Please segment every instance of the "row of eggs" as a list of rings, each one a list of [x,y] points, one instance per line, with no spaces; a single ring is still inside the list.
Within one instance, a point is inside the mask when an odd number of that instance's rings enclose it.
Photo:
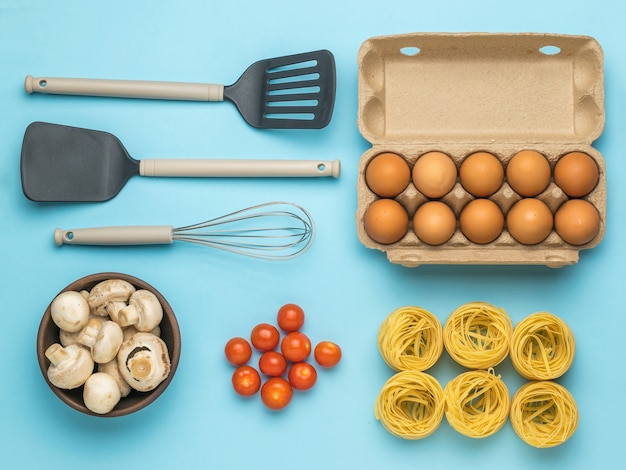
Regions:
[[[596,237],[600,229],[600,215],[592,204],[582,199],[572,199],[565,202],[556,210],[554,216],[546,203],[536,198],[523,198],[514,204],[506,214],[506,228],[511,236],[518,242],[525,245],[537,245],[548,237],[554,228],[558,235],[567,243],[580,246],[588,243]],[[368,206],[363,215],[363,226],[369,237],[376,242],[385,245],[398,242],[405,236],[409,228],[409,214],[403,205],[394,199],[382,198],[374,201]],[[496,203],[487,198],[477,198],[466,204],[461,211],[459,217],[459,228],[466,238],[475,244],[487,244],[496,240],[505,229],[505,215]],[[442,245],[452,237],[457,229],[457,219],[453,211],[445,202],[435,200],[422,203],[414,213],[412,219],[413,231],[420,240],[429,245]]]
[[[458,170],[452,158],[442,152],[432,151],[419,156],[412,167],[402,156],[391,152],[380,153],[370,160],[365,169],[365,180],[369,189],[380,198],[371,203],[363,215],[364,228],[369,237],[378,243],[391,244],[401,240],[409,229],[409,213],[401,203],[393,199],[404,191],[411,182],[428,200],[419,206],[412,216],[413,230],[421,241],[430,245],[440,245],[448,241],[457,230],[457,218],[453,210],[443,201],[437,200],[450,192],[458,180],[465,190],[475,198],[462,208],[458,217],[458,228],[469,241],[478,244],[487,244],[496,240],[505,229],[518,242],[525,245],[536,245],[546,239],[553,229],[567,244],[583,245],[591,241],[600,231],[600,215],[592,204],[580,198],[589,194],[598,185],[599,171],[596,162],[584,152],[570,152],[558,158],[553,169],[544,155],[534,150],[524,150],[514,154],[506,166],[494,155],[488,152],[475,152],[463,159]],[[537,197],[547,188],[552,179],[565,195],[575,199],[566,200],[553,214],[548,205]],[[507,185],[523,198],[517,202],[504,214],[502,208],[487,197],[494,195],[503,185],[506,176]]]
[[[493,154],[485,151],[474,152],[463,159],[458,169],[453,159],[443,152],[431,151],[420,156],[411,167],[405,158],[395,153],[387,152],[376,155],[367,165],[365,172],[365,181],[369,189],[379,197],[393,198],[403,192],[412,181],[417,190],[428,198],[434,199],[441,198],[451,190],[458,179],[463,188],[474,197],[489,197],[498,191],[506,179],[510,187],[522,197],[535,197],[547,188],[552,178],[567,196],[575,198],[584,197],[594,189],[599,179],[598,166],[592,157],[582,152],[570,152],[558,158],[552,171],[550,163],[542,153],[534,150],[522,150],[514,155],[506,166]]]

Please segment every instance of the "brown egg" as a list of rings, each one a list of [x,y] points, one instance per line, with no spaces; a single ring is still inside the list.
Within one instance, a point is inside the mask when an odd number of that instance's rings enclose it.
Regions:
[[[538,199],[532,198],[527,198],[519,201],[512,206],[508,213],[506,218],[508,231],[515,240],[522,244],[531,245],[537,244],[545,240],[552,230],[553,226],[553,217],[549,208],[545,203]]]
[[[487,152],[475,152],[467,157],[462,163],[459,172],[460,182],[464,189],[474,196],[479,197],[487,197],[495,193],[502,185],[504,178],[504,168],[502,164],[495,155]]]
[[[420,206],[415,213],[413,219],[413,229],[418,238],[429,245],[439,245],[444,243],[450,239],[456,230],[456,218],[454,213],[448,205],[439,201],[428,201]]]
[[[459,220],[461,230],[466,237],[472,242],[480,244],[486,244],[492,242],[502,233],[504,226],[504,216],[497,204],[488,199],[476,199],[471,201],[465,206],[461,212]]]
[[[600,217],[598,212],[592,204],[582,199],[573,199],[565,202],[557,210],[554,219],[554,223],[556,231],[565,242],[574,245],[583,245],[593,240],[599,232],[600,228]]]
[[[507,180],[512,189],[520,195],[526,197],[532,197],[536,196],[545,190],[550,182],[551,174],[550,164],[546,158],[539,152],[532,150],[524,150],[517,153],[509,162],[507,166],[506,173]]]
[[[363,220],[364,228],[370,238],[375,241],[382,244],[391,244],[396,242],[403,238],[408,229],[408,214],[402,205],[398,202],[392,199],[380,199],[371,203],[364,213]]]
[[[411,170],[406,160],[398,154],[387,152],[375,156],[368,164],[365,171],[365,178],[367,186],[376,194],[381,197],[392,198],[401,193],[409,184],[411,177]]]
[[[567,195],[571,197],[582,197],[590,193],[597,185],[599,178],[599,171],[596,162],[588,154],[581,152],[570,152],[559,159],[556,164],[554,170],[554,178],[555,182],[563,191]]]
[[[425,196],[429,198],[438,198],[442,197],[452,190],[456,182],[457,176],[457,169],[455,163],[449,156],[444,153],[436,151],[432,151],[424,154],[418,158],[413,167],[412,172],[413,185]]]

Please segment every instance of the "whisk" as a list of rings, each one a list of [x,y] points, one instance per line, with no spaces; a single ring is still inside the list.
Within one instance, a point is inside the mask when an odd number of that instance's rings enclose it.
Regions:
[[[54,230],[54,240],[57,247],[64,244],[85,245],[138,245],[171,244],[175,241],[181,241],[194,243],[256,258],[271,260],[286,260],[295,258],[309,249],[315,237],[315,225],[309,213],[299,205],[287,202],[270,202],[249,207],[203,222],[178,228],[167,225],[141,226],[120,226],[72,229],[66,230],[58,228]]]

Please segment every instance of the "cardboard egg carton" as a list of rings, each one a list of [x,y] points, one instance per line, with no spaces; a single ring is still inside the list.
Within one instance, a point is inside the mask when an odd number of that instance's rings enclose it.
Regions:
[[[358,124],[360,132],[372,145],[360,158],[358,180],[357,234],[365,247],[385,251],[390,262],[410,267],[426,264],[535,264],[556,267],[574,264],[579,260],[579,251],[597,246],[604,236],[606,209],[606,183],[604,158],[591,144],[602,134],[605,119],[604,98],[603,55],[600,45],[591,37],[552,34],[430,33],[414,33],[370,38],[362,44],[358,54]],[[364,230],[363,217],[367,207],[379,197],[369,189],[365,181],[365,170],[370,160],[382,152],[393,152],[401,155],[412,165],[423,153],[440,150],[452,157],[458,168],[465,157],[476,151],[490,152],[500,159],[504,167],[515,153],[522,150],[536,150],[545,155],[553,168],[559,157],[570,151],[584,151],[596,161],[599,171],[599,180],[594,190],[584,198],[596,208],[600,216],[600,229],[596,237],[585,245],[574,246],[564,242],[554,230],[543,242],[535,245],[521,245],[506,230],[494,241],[485,245],[472,243],[458,230],[458,216],[465,204],[474,198],[457,182],[454,188],[441,199],[452,208],[457,217],[457,231],[447,243],[436,246],[425,244],[417,238],[410,223],[406,235],[396,243],[385,245],[373,241]],[[419,205],[427,200],[410,182],[408,187],[395,199],[405,207],[410,219]],[[568,198],[552,179],[547,189],[537,197],[545,202],[553,213]],[[503,186],[490,199],[498,204],[504,213],[521,197],[504,180]]]

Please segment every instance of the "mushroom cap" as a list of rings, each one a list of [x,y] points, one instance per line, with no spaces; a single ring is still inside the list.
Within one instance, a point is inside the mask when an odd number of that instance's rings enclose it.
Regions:
[[[88,300],[89,307],[94,314],[102,316],[109,316],[108,308],[110,304],[115,305],[116,302],[127,302],[131,295],[136,290],[134,286],[127,281],[120,279],[108,279],[98,283],[91,289]]]
[[[116,356],[123,342],[123,333],[121,327],[116,323],[112,321],[104,321],[97,333],[95,340],[91,348],[92,359],[97,363],[104,363],[112,361]]]
[[[111,411],[121,399],[121,393],[118,384],[112,376],[103,372],[96,372],[91,375],[84,384],[83,399],[86,407],[91,411],[98,414],[105,414]]]
[[[120,374],[118,364],[116,359],[106,363],[101,363],[97,365],[97,371],[109,374],[116,382],[120,391],[121,397],[125,397],[129,395],[132,389]]]
[[[154,293],[145,289],[141,289],[134,292],[129,299],[128,306],[121,309],[118,313],[118,321],[122,327],[133,325],[138,331],[147,332],[159,325],[163,317],[163,309],[158,299]]]
[[[163,340],[153,334],[144,332],[138,332],[122,344],[117,356],[119,371],[124,380],[134,389],[143,392],[153,390],[164,380],[169,376],[171,364],[167,346]]]
[[[50,311],[52,320],[60,329],[69,332],[75,332],[81,330],[86,324],[89,318],[89,306],[87,301],[79,292],[73,291],[65,291],[56,296],[51,303]]]
[[[58,388],[67,389],[73,389],[82,386],[93,372],[94,368],[94,362],[89,351],[82,346],[75,344],[64,347],[57,343],[55,343],[46,350],[46,356],[51,362],[47,372],[47,376],[50,382]]]

